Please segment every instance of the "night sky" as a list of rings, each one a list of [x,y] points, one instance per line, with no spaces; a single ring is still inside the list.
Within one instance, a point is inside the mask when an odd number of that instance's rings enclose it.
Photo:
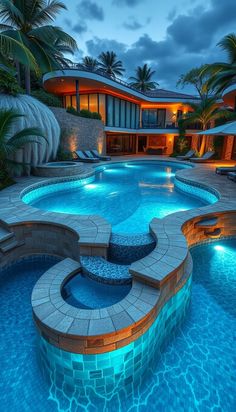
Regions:
[[[56,22],[60,26],[78,41],[79,51],[73,56],[72,61],[80,61],[83,56],[89,55],[96,58],[101,51],[113,50],[123,62],[126,69],[124,80],[133,74],[134,68],[147,62],[156,71],[155,78],[161,88],[176,90],[176,82],[181,74],[203,63],[210,63],[214,61],[226,61],[226,54],[216,46],[219,40],[225,35],[236,31],[236,0],[178,0],[130,0],[86,0],[76,1],[64,1],[69,11],[61,13]],[[188,87],[184,91],[192,92]]]

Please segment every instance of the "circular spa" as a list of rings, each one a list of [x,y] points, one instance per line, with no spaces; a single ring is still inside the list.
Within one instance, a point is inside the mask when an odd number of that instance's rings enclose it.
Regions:
[[[83,164],[79,162],[69,161],[57,161],[55,162],[50,162],[40,165],[37,166],[33,168],[33,173],[35,176],[46,177],[58,177],[73,176],[77,175],[83,171]]]
[[[188,186],[188,191],[184,184],[174,178],[177,171],[191,166],[175,162],[139,161],[131,161],[123,163],[115,163],[96,168],[94,176],[83,181],[71,181],[60,183],[56,183],[41,187],[24,194],[23,201],[39,209],[61,213],[65,213],[85,215],[100,215],[112,224],[113,232],[119,234],[148,233],[149,224],[153,217],[162,218],[172,213],[201,207],[218,200],[216,196],[208,191]]]

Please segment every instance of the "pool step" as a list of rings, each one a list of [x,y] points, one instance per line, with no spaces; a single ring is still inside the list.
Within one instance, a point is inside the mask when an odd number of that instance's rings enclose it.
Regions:
[[[152,235],[148,233],[147,234],[127,235],[122,235],[113,233],[110,240],[108,251],[108,257],[109,261],[116,263],[124,264],[128,265],[146,256],[153,251],[156,245],[156,242]]]
[[[7,225],[6,225],[1,222],[0,223],[0,250],[2,253],[6,253],[11,250],[24,244],[24,241],[20,242],[15,239],[15,234],[8,229]]]
[[[108,261],[101,257],[93,256],[82,256],[80,257],[82,268],[82,272],[88,276],[98,281],[103,283],[114,284],[127,284],[131,282],[131,276],[129,273],[129,265],[121,265],[114,263]]]

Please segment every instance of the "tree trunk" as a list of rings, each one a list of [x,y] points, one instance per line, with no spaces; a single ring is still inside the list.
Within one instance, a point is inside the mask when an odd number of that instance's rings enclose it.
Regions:
[[[26,94],[30,95],[31,93],[31,83],[30,68],[31,67],[27,66],[25,68],[25,84]]]
[[[200,157],[203,156],[205,149],[206,144],[206,140],[207,136],[206,135],[202,135],[201,145],[200,148],[200,152],[199,150]]]

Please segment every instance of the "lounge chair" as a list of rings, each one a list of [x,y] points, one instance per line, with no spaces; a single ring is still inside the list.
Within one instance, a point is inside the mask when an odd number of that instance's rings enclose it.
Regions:
[[[97,162],[101,160],[102,159],[100,159],[93,155],[91,151],[89,150],[85,150],[87,151],[83,151],[83,152],[85,155],[86,156],[90,159],[95,159]]]
[[[181,160],[188,160],[194,156],[195,154],[195,150],[189,150],[185,155],[181,156],[177,156],[176,159]]]
[[[226,175],[230,172],[236,172],[236,164],[235,166],[223,167],[217,167],[215,171],[217,174]]]
[[[74,160],[79,160],[77,161],[92,163],[99,162],[99,159],[95,158],[91,157],[93,158],[86,157],[84,153],[82,151],[78,150],[73,152],[75,153],[74,154],[76,155],[76,159]]]
[[[227,174],[227,178],[235,182],[236,182],[236,172],[230,172]]]
[[[202,157],[198,158],[193,158],[195,157],[188,159],[191,161],[189,162],[200,163],[204,163],[211,162],[213,157],[215,154],[215,152],[213,151],[209,151],[205,153]]]
[[[91,150],[91,151],[94,156],[95,157],[101,160],[107,161],[111,160],[111,157],[109,156],[100,155],[97,150]]]

